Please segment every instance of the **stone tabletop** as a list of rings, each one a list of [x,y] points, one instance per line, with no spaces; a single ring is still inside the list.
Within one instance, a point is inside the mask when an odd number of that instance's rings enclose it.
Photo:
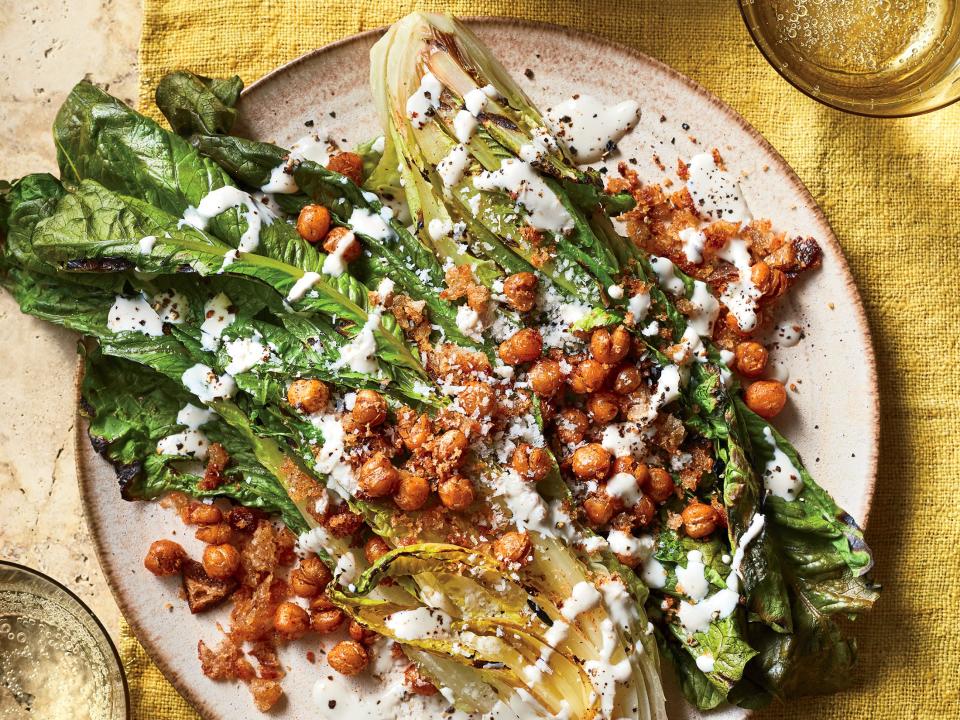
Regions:
[[[45,572],[77,592],[116,637],[120,615],[102,575],[85,523],[79,497],[74,460],[74,384],[77,359],[75,335],[21,314],[7,293],[0,291],[0,544],[0,559],[12,560]],[[29,3],[0,0],[0,178],[11,179],[30,172],[57,171],[50,129],[59,104],[76,81],[86,77],[128,102],[135,98],[141,10],[139,0],[39,0]]]

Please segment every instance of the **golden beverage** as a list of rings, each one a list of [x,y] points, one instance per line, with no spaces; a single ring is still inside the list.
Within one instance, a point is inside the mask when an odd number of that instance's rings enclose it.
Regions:
[[[102,628],[87,608],[73,595],[44,576],[21,566],[0,562],[0,720],[125,720],[128,716],[128,702],[125,682],[116,652]]]
[[[956,0],[740,0],[740,7],[751,35],[768,60],[785,78],[807,94],[838,109],[875,116],[903,116],[934,110],[960,98],[960,3]]]

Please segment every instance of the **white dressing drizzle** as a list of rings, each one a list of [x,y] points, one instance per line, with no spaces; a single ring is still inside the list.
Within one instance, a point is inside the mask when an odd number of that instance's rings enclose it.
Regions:
[[[381,311],[377,309],[370,312],[364,325],[354,338],[342,348],[340,356],[334,364],[334,369],[345,367],[354,372],[371,375],[375,374],[380,370],[376,357],[377,345],[376,347],[375,332],[380,327],[381,319]]]
[[[694,282],[694,291],[689,301],[693,308],[693,313],[687,320],[689,327],[693,328],[698,336],[708,338],[712,337],[714,325],[719,313],[720,305],[718,301],[712,294],[709,288],[704,282],[698,280]]]
[[[114,303],[109,310],[107,320],[107,328],[113,332],[138,332],[144,335],[157,337],[163,335],[163,321],[151,304],[142,296],[127,298],[117,295]]]
[[[568,622],[573,622],[579,614],[588,612],[596,608],[600,605],[601,595],[594,585],[586,581],[580,581],[572,588],[570,597],[564,601],[561,610],[562,615]]]
[[[152,299],[152,307],[156,311],[162,322],[173,324],[182,324],[185,320],[189,308],[189,304],[185,297],[175,290],[169,290],[156,294]]]
[[[628,300],[627,309],[633,316],[634,323],[638,324],[644,320],[652,302],[648,291],[644,291],[634,295]]]
[[[469,164],[470,156],[466,146],[461,143],[453,147],[450,151],[437,165],[437,171],[446,187],[451,187],[458,183],[462,178],[465,171]]]
[[[296,302],[302,299],[311,288],[321,279],[321,275],[315,272],[307,271],[294,283],[286,297],[286,302],[291,303]],[[326,260],[323,269],[326,270]]]
[[[201,343],[204,350],[215,351],[219,346],[221,336],[224,330],[236,320],[236,315],[232,307],[232,302],[226,294],[221,292],[216,295],[204,305],[204,320],[201,326]]]
[[[443,637],[449,634],[452,618],[446,613],[438,609],[427,607],[421,607],[415,609],[396,612],[388,616],[385,621],[386,626],[391,629],[397,638],[403,640],[418,640]]]
[[[247,226],[241,237],[238,247],[241,252],[254,252],[259,245],[260,233],[263,225],[271,225],[276,216],[272,212],[249,194],[233,186],[224,186],[207,193],[195,209],[192,205],[186,209],[180,223],[189,225],[201,230],[206,230],[210,220],[229,209],[242,207],[246,210],[241,214]]]
[[[474,186],[480,190],[501,190],[515,195],[517,203],[523,205],[529,216],[529,221],[535,228],[556,233],[566,232],[574,227],[573,219],[553,192],[529,163],[513,158],[503,160],[498,170],[482,172],[474,178]]]
[[[156,450],[159,455],[170,455],[189,456],[201,461],[206,460],[208,454],[209,442],[206,435],[199,429],[205,424],[211,421],[214,415],[211,410],[188,403],[178,412],[176,422],[187,427],[184,431],[164,437],[158,442]]]
[[[769,427],[763,429],[764,438],[773,450],[773,456],[766,464],[763,476],[764,484],[767,491],[777,497],[787,501],[795,501],[803,487],[803,481],[799,470],[795,467],[790,459],[778,446]]]
[[[207,402],[219,399],[232,397],[237,389],[234,379],[228,374],[218,376],[209,366],[197,363],[181,375],[181,380],[186,389],[202,401]]]
[[[419,87],[408,99],[406,105],[407,114],[416,128],[422,128],[431,118],[435,109],[439,107],[443,84],[428,70],[421,78]]]
[[[684,293],[685,289],[683,281],[675,275],[674,264],[668,259],[664,257],[650,255],[650,264],[654,272],[658,278],[658,284],[666,291],[675,295],[680,295]]]
[[[321,431],[324,442],[317,455],[314,467],[317,472],[328,477],[328,487],[338,494],[345,500],[350,500],[356,488],[356,481],[354,472],[350,464],[345,461],[345,431],[339,419],[335,415],[320,413],[311,417],[311,423]]]
[[[698,212],[715,220],[722,220],[735,223],[749,222],[752,217],[737,181],[732,175],[718,167],[712,153],[699,153],[692,158],[688,170],[687,187]]]
[[[706,236],[702,231],[692,227],[686,227],[679,231],[678,236],[682,243],[682,250],[687,259],[692,263],[699,264],[702,260],[702,253],[706,240]]]
[[[354,232],[350,231],[340,236],[337,242],[337,244],[333,251],[327,255],[321,268],[322,273],[331,276],[337,277],[343,274],[347,268],[347,263],[343,257],[355,240]]]
[[[254,331],[252,337],[244,337],[225,341],[224,348],[231,359],[229,364],[225,367],[225,372],[233,376],[251,369],[257,365],[269,359],[271,350],[263,343],[263,339],[259,332]]]
[[[601,160],[629,130],[635,126],[640,117],[640,105],[634,101],[624,101],[612,106],[605,106],[598,100],[590,95],[580,94],[547,109],[546,118],[553,131],[566,146],[578,163],[589,163]]]

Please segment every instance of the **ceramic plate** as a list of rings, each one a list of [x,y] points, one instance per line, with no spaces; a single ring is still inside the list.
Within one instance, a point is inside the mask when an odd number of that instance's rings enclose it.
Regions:
[[[580,91],[609,102],[634,98],[642,107],[641,123],[620,142],[620,159],[634,159],[642,178],[656,180],[672,175],[678,160],[717,146],[730,169],[739,174],[745,197],[755,217],[771,217],[779,230],[816,238],[824,249],[823,267],[810,274],[782,308],[780,321],[802,326],[805,336],[797,346],[772,350],[774,360],[789,370],[791,403],[776,423],[799,450],[814,475],[859,522],[866,522],[872,496],[877,457],[878,407],[874,358],[864,311],[846,263],[827,221],[802,183],[771,146],[734,111],[693,82],[647,56],[565,28],[500,19],[482,19],[469,23],[543,109]],[[164,674],[207,720],[257,716],[247,690],[237,684],[210,681],[201,674],[197,657],[197,639],[218,642],[216,624],[227,612],[192,616],[179,596],[177,579],[158,579],[143,569],[142,560],[151,541],[164,537],[176,538],[196,558],[203,548],[174,516],[154,503],[122,502],[111,468],[95,454],[84,436],[76,445],[84,502],[103,568],[126,619]],[[380,134],[368,88],[368,51],[381,33],[373,30],[327,46],[274,71],[247,89],[241,101],[243,123],[237,133],[286,145],[309,132],[308,122],[328,128],[344,148]],[[276,719],[312,716],[311,686],[330,668],[306,661],[307,641],[287,646],[282,659],[291,670],[283,684],[288,699],[270,715]],[[699,717],[669,685],[672,672],[666,671],[671,719]],[[729,708],[709,715],[731,719],[745,717],[745,711]],[[652,159],[656,153],[668,171],[659,170]]]

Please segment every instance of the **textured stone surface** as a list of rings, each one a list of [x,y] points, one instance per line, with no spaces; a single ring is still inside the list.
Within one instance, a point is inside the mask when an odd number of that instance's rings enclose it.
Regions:
[[[0,557],[35,567],[59,580],[81,595],[115,636],[120,616],[99,568],[80,505],[74,458],[74,379],[76,363],[76,336],[20,314],[10,296],[0,291],[0,462]],[[85,76],[126,101],[136,96],[136,62],[141,12],[139,0],[43,0],[27,3],[0,0],[0,178],[13,178],[29,172],[55,171],[55,153],[49,130],[60,103],[73,84]]]

